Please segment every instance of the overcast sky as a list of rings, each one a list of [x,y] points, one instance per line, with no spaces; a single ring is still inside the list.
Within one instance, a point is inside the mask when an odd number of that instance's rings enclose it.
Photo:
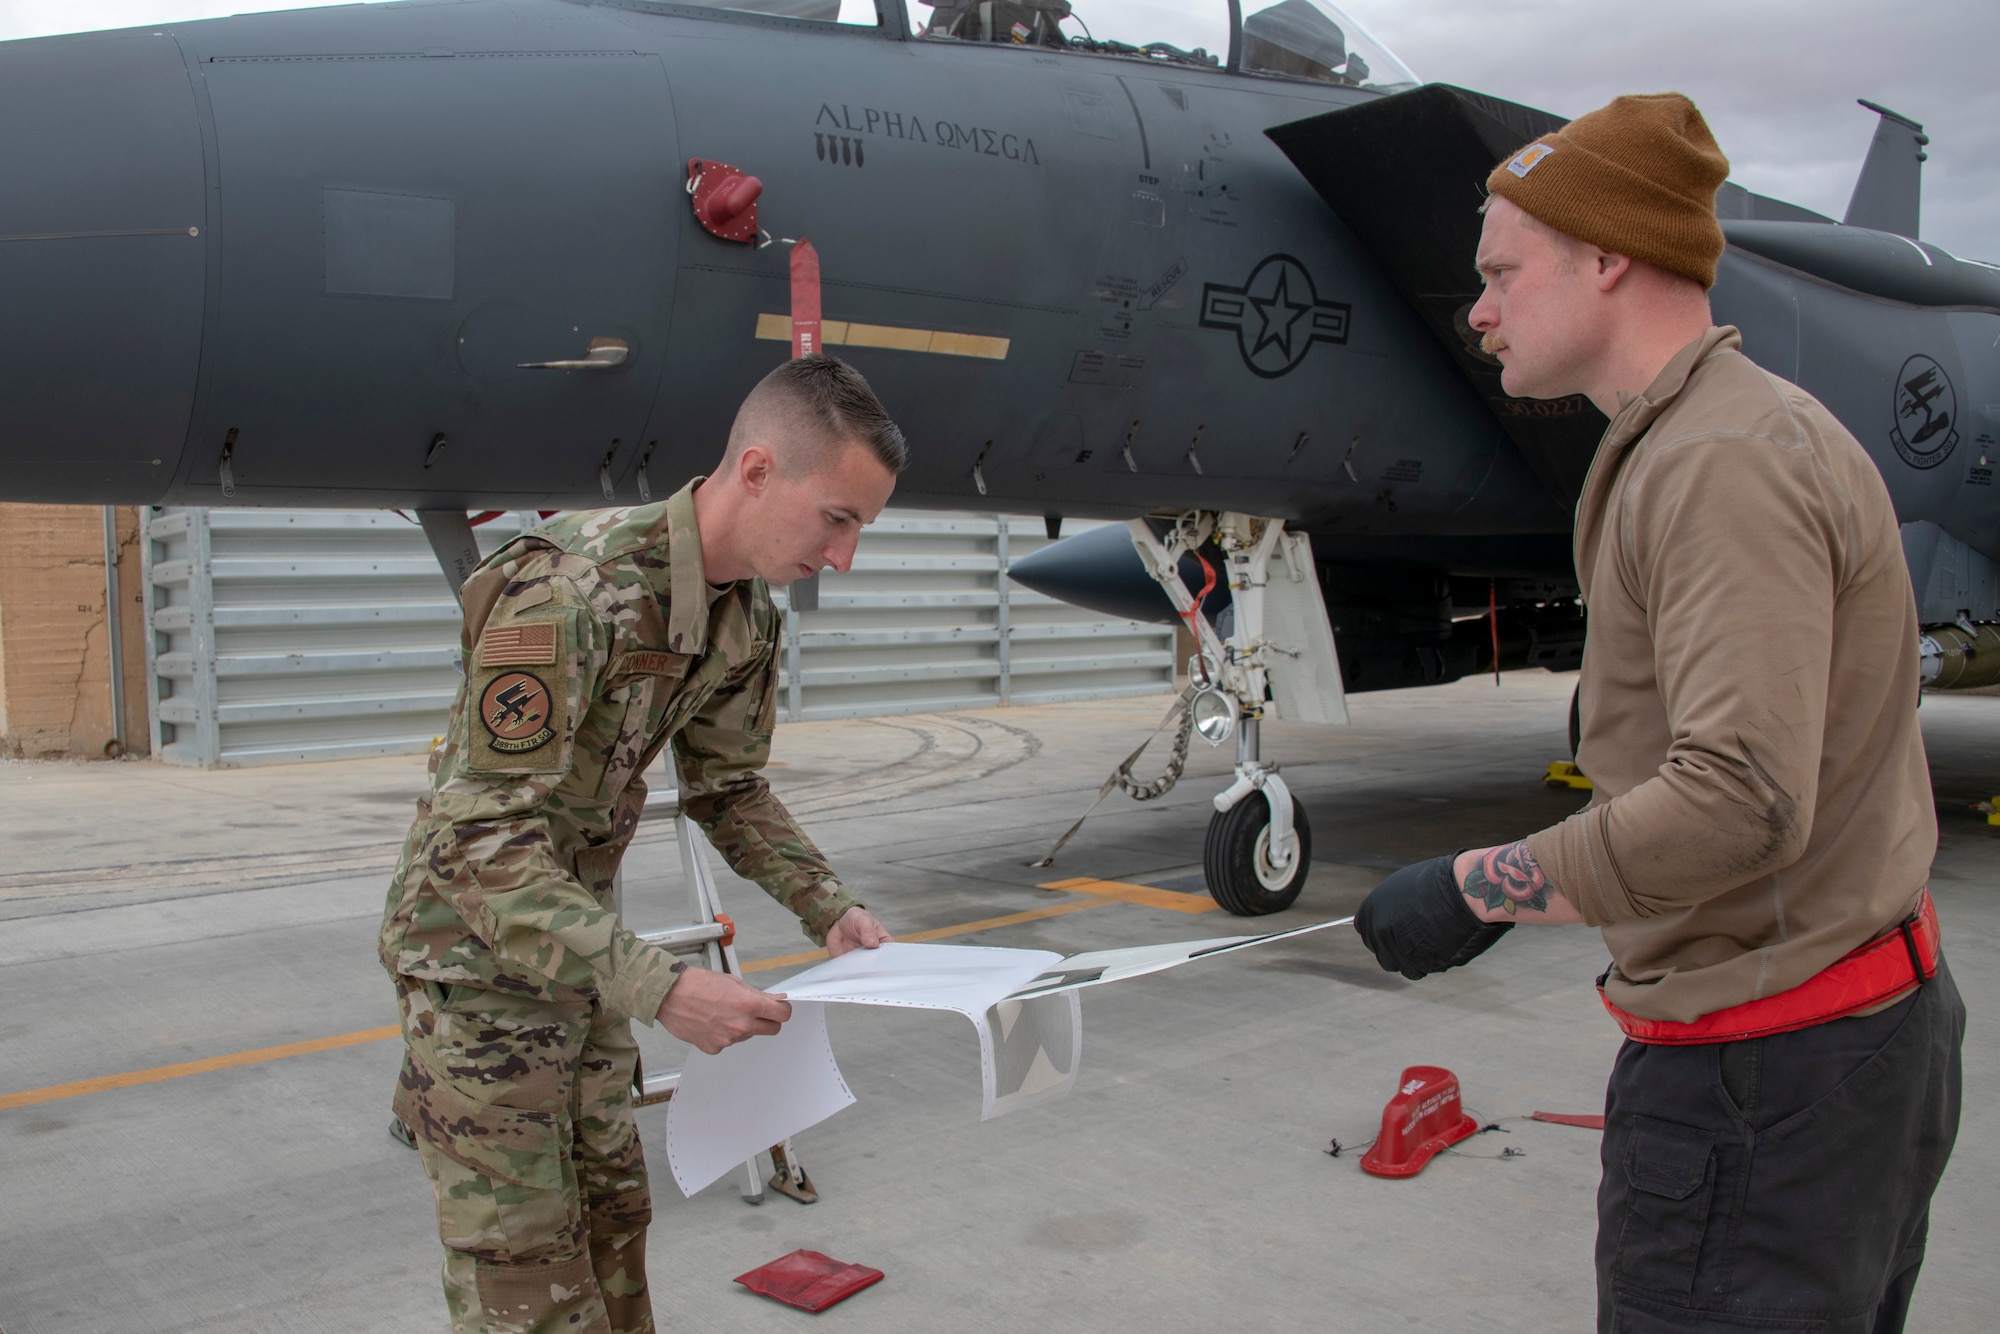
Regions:
[[[1924,181],[1922,237],[1961,255],[2000,262],[2000,0],[1347,0],[1345,8],[1426,80],[1448,82],[1573,117],[1621,93],[1680,90],[1698,101],[1733,165],[1732,178],[1748,188],[1840,217],[1877,120],[1854,101],[1865,96],[1924,124],[1933,141]],[[0,39],[289,7],[247,0],[0,0]],[[1117,10],[1120,0],[1073,0],[1082,15]]]
[[[1922,237],[1963,256],[2000,262],[2000,0],[1352,0],[1347,9],[1425,80],[1449,82],[1572,117],[1623,93],[1679,90],[1696,100],[1733,165],[1732,179],[1749,188],[1840,218],[1878,118],[1854,103],[1863,96],[1923,124],[1932,141],[1924,171]]]

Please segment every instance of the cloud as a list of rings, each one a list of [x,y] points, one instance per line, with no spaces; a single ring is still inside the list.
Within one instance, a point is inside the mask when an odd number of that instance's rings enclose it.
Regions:
[[[2000,259],[2000,82],[1991,75],[1993,52],[2000,49],[2000,5],[1991,0],[1936,0],[1895,4],[1866,0],[1449,0],[1353,0],[1350,12],[1426,80],[1452,83],[1565,115],[1581,114],[1622,93],[1679,90],[1697,101],[1733,165],[1732,178],[1746,187],[1840,218],[1878,119],[1854,102],[1865,97],[1924,124],[1933,141],[1924,174],[1923,237],[1969,258]]]
[[[186,22],[269,8],[283,8],[300,6],[246,4],[243,0],[0,0],[0,41],[84,31],[116,29],[150,24]]]

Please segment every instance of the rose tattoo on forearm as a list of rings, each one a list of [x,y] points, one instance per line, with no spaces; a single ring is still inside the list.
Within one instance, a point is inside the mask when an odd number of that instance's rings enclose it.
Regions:
[[[1544,873],[1525,841],[1487,850],[1467,872],[1462,893],[1492,910],[1502,910],[1515,916],[1523,908],[1542,911],[1548,908],[1550,890]]]

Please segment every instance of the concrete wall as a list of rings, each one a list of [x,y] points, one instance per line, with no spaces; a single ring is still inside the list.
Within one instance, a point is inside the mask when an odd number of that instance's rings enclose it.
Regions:
[[[0,504],[0,754],[18,758],[103,758],[113,740],[103,512],[99,507]],[[148,735],[146,659],[137,510],[116,510],[125,689],[125,740],[128,751],[145,753]]]

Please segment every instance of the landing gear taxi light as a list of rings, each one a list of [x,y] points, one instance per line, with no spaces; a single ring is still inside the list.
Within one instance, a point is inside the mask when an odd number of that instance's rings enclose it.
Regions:
[[[1199,691],[1192,700],[1191,709],[1194,729],[1212,746],[1219,745],[1235,732],[1238,709],[1235,699],[1216,689],[1210,688]]]

